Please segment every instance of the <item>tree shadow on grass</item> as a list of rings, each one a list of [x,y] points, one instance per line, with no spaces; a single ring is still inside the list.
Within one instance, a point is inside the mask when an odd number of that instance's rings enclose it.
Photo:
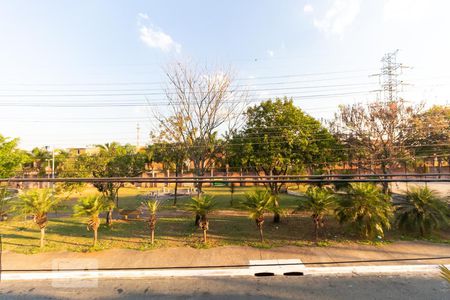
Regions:
[[[8,245],[18,246],[31,247],[39,248],[39,245],[37,241],[39,241],[41,237],[37,236],[25,236],[17,234],[4,234],[3,237],[3,244]],[[82,243],[72,242],[65,240],[60,240],[52,238],[49,238],[47,235],[45,238],[45,242],[49,242],[61,244],[65,244],[77,246],[88,246],[88,244]],[[36,241],[36,245],[32,244],[21,243],[13,242],[9,241],[9,239],[16,240],[31,240]]]

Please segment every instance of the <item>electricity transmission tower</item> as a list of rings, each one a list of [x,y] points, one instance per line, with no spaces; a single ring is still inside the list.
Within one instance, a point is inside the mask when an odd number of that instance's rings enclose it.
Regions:
[[[394,102],[398,100],[398,94],[399,90],[405,83],[398,78],[402,74],[402,70],[407,67],[402,64],[397,62],[397,56],[399,49],[393,52],[387,53],[383,56],[381,60],[382,64],[381,72],[379,74],[375,74],[372,76],[378,76],[381,87],[382,96],[386,102]]]

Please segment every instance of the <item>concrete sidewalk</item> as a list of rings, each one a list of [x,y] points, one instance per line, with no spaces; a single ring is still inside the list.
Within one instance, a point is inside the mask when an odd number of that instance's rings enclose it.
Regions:
[[[207,249],[196,249],[188,247],[178,248],[166,248],[144,251],[121,249],[108,250],[89,253],[61,252],[54,252],[35,254],[30,255],[13,253],[7,251],[2,253],[2,270],[52,270],[55,260],[64,261],[73,261],[87,259],[95,261],[98,269],[113,268],[152,268],[185,267],[217,266],[232,265],[248,265],[250,260],[299,259],[309,267],[352,266],[362,265],[357,263],[335,264],[325,264],[329,262],[371,260],[384,260],[450,256],[450,245],[424,242],[417,242],[403,241],[380,246],[364,245],[353,243],[342,243],[325,247],[309,246],[299,247],[291,246],[268,249],[236,246],[219,247]],[[431,260],[388,262],[363,262],[363,266],[386,265],[411,265],[450,264],[450,259],[441,259],[439,260]]]

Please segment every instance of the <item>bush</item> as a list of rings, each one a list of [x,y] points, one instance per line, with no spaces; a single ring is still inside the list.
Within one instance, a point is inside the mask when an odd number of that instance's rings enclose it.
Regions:
[[[374,184],[368,183],[352,183],[348,191],[346,196],[342,198],[338,203],[338,207],[335,211],[338,219],[340,223],[349,223],[355,225],[363,237],[373,239],[374,237],[379,236],[384,237],[384,230],[391,228],[390,219],[393,214],[392,205],[388,196],[382,192],[380,188]]]
[[[400,229],[413,230],[419,231],[420,235],[423,236],[433,230],[438,229],[444,225],[448,225],[448,219],[447,214],[449,213],[448,204],[446,203],[438,197],[435,192],[425,187],[421,188],[414,188],[407,192],[405,202],[396,205],[396,224]]]

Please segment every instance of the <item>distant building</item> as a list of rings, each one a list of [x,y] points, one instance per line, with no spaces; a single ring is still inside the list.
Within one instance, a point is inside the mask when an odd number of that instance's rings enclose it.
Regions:
[[[81,148],[67,148],[66,150],[69,154],[69,156],[76,156],[84,154],[95,154],[99,152],[99,151],[98,147],[83,147]]]

